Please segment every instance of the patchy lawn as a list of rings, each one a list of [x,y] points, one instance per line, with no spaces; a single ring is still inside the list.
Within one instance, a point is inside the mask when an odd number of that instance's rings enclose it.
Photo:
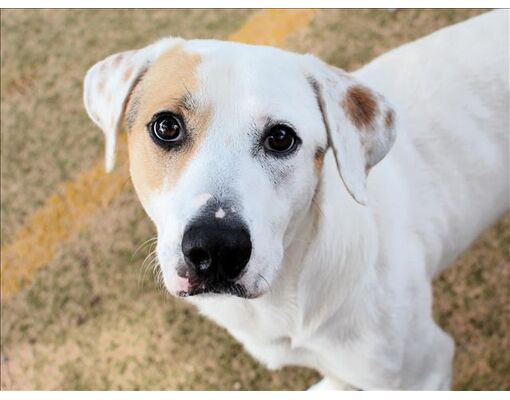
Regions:
[[[170,297],[155,284],[151,265],[141,266],[154,243],[140,245],[156,234],[129,185],[126,191],[91,219],[85,229],[62,243],[55,258],[39,272],[31,285],[2,304],[1,389],[304,389],[319,378],[315,372],[301,368],[286,368],[280,371],[269,371],[252,359],[226,331],[201,316],[185,302]],[[81,98],[82,80],[87,67],[112,52],[144,45],[164,35],[224,38],[239,27],[253,11],[245,10],[140,10],[3,10],[1,17],[1,139],[1,192],[2,244],[9,243],[25,219],[65,181],[71,179],[103,155],[103,136],[85,115]],[[456,389],[510,389],[509,296],[510,268],[510,219],[508,215],[483,235],[435,284],[435,315],[442,326],[455,337],[457,344],[454,383]],[[440,28],[483,12],[479,10],[400,10],[394,13],[383,10],[321,10],[309,26],[288,39],[288,47],[296,51],[313,53],[350,71],[389,49]]]

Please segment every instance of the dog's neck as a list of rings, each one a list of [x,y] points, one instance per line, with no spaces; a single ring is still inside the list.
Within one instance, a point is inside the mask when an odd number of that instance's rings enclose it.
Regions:
[[[350,321],[353,314],[362,315],[368,310],[360,309],[370,305],[366,298],[360,299],[362,293],[367,293],[366,287],[372,287],[376,278],[375,259],[377,255],[377,235],[370,210],[356,203],[347,193],[339,176],[332,158],[327,155],[319,189],[307,212],[295,228],[294,233],[286,248],[282,267],[272,283],[270,291],[260,298],[252,300],[229,297],[207,299],[193,298],[188,299],[200,308],[202,312],[226,327],[241,340],[244,329],[250,330],[251,324],[262,326],[265,322],[282,325],[281,330],[292,337],[296,346],[301,341],[305,341],[324,324],[340,313],[339,320]],[[268,310],[276,312],[278,316],[268,314]],[[249,322],[244,316],[251,316]],[[271,318],[269,322],[264,318]],[[277,332],[277,328],[270,331]]]
[[[330,153],[325,160],[320,186],[298,233],[286,252],[287,256],[282,270],[277,279],[278,290],[279,296],[294,296],[300,313],[300,325],[306,328],[302,335],[310,334],[340,310],[356,310],[355,304],[364,304],[364,300],[358,301],[357,297],[361,287],[369,285],[377,278],[377,271],[375,267],[377,255],[377,233],[370,209],[355,202],[346,191]]]

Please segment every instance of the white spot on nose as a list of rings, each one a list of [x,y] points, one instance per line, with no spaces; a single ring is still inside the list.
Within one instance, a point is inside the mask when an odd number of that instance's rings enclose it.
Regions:
[[[193,203],[196,208],[201,208],[204,204],[205,206],[206,202],[213,196],[209,193],[202,193],[198,195],[193,199]]]
[[[217,219],[221,219],[225,217],[225,211],[221,208],[219,208],[215,214],[215,216]]]

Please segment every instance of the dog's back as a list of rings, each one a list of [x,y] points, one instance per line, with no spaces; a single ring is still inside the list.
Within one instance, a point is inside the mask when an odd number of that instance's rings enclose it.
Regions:
[[[409,221],[409,230],[419,236],[430,257],[428,265],[432,274],[447,265],[485,229],[508,209],[509,177],[508,159],[509,151],[509,74],[508,11],[494,11],[442,30],[408,45],[403,46],[377,59],[355,74],[363,80],[383,93],[396,105],[398,117],[398,136],[395,147],[381,164],[379,172],[375,168],[372,180],[374,187],[386,185],[383,170],[394,168],[402,179],[410,196],[399,205]]]

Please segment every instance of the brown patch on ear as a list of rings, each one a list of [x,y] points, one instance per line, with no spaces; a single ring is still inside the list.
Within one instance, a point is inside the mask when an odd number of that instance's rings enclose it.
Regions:
[[[325,153],[324,149],[320,148],[318,148],[314,156],[314,163],[315,171],[316,175],[320,175],[323,166]]]
[[[378,111],[378,107],[376,99],[370,90],[361,85],[356,85],[349,88],[346,93],[341,105],[347,116],[357,129],[361,130],[370,128],[374,123],[376,115]]]
[[[393,127],[394,123],[394,114],[393,110],[389,110],[386,112],[385,119],[385,127],[386,129],[390,129]]]
[[[171,187],[176,183],[187,165],[199,149],[209,125],[210,117],[212,111],[210,107],[198,107],[192,112],[183,108],[179,100],[198,89],[196,71],[201,61],[201,55],[186,52],[178,45],[166,52],[148,69],[132,91],[126,109],[126,125],[129,131],[128,137],[130,160],[130,167],[133,184],[142,202],[148,198],[150,194],[161,189],[164,184],[166,188]],[[155,114],[162,111],[170,111],[182,116],[187,130],[187,137],[182,146],[176,149],[164,150],[154,143],[147,129],[147,125]]]

